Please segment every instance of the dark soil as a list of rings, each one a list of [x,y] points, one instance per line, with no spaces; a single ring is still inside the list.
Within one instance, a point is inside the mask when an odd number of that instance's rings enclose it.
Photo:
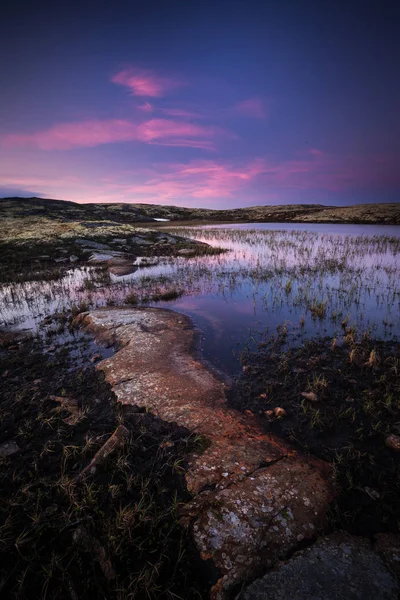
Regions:
[[[300,348],[288,350],[284,335],[252,353],[248,352],[243,357],[243,374],[234,382],[229,399],[231,405],[242,411],[249,410],[258,415],[265,429],[285,438],[304,452],[313,454],[331,463],[339,492],[338,498],[332,509],[331,518],[332,528],[343,528],[355,534],[370,534],[383,531],[400,531],[400,454],[386,447],[385,440],[389,434],[400,434],[400,345],[373,341],[366,336],[357,344],[354,339],[354,331],[350,329],[345,332],[344,344],[337,345],[336,340],[320,339],[304,343]],[[279,417],[264,411],[273,411],[278,406],[287,413]],[[312,396],[304,397],[303,392]]]
[[[93,366],[77,369],[67,349],[45,352],[41,340],[30,338],[17,342],[9,336],[2,336],[0,351],[0,443],[15,441],[19,448],[17,453],[0,459],[0,598],[93,599],[131,598],[144,599],[206,598],[213,578],[178,522],[179,507],[190,499],[184,482],[185,456],[195,445],[188,431],[131,407],[120,407],[104,378]],[[95,473],[80,481],[74,480],[121,423],[128,429],[129,438],[97,468]],[[77,421],[73,423],[71,412],[50,396],[77,400]]]

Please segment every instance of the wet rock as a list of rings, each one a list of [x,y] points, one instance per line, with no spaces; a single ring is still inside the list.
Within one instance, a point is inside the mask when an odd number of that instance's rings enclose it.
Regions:
[[[400,452],[400,436],[393,434],[390,435],[385,438],[385,445],[392,450],[396,452]]]
[[[318,540],[314,545],[296,554],[278,570],[274,570],[250,585],[238,596],[239,600],[304,600],[310,599],[321,600],[398,600],[400,587],[398,582],[372,547],[370,541],[363,538],[355,538],[345,534],[335,534]]]
[[[188,455],[187,486],[194,497],[181,513],[182,524],[191,528],[196,543],[204,559],[212,558],[222,577],[211,593],[214,599],[227,598],[234,585],[255,574],[262,564],[274,565],[283,552],[294,550],[300,540],[313,538],[325,524],[325,512],[333,496],[329,466],[321,461],[306,459],[279,439],[262,431],[254,416],[245,415],[227,407],[223,383],[192,355],[194,332],[189,319],[169,310],[147,309],[106,309],[93,311],[77,317],[76,322],[90,329],[100,341],[117,344],[120,350],[97,365],[103,372],[120,402],[147,408],[167,422],[174,422],[205,437],[208,442],[207,449]]]
[[[73,263],[78,261],[79,260],[78,256],[74,255],[70,255],[69,259],[71,263],[72,262]]]
[[[0,457],[4,457],[12,455],[18,452],[19,452],[20,449],[16,442],[12,440],[0,444]]]

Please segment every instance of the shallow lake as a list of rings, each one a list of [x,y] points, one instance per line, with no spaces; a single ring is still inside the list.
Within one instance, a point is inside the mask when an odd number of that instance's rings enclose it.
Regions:
[[[112,276],[106,286],[94,268],[72,269],[59,281],[3,285],[0,289],[0,325],[34,329],[45,316],[83,301],[99,306],[113,303],[122,304],[129,294],[135,293],[139,301],[151,306],[159,306],[177,310],[191,317],[200,333],[202,353],[205,359],[230,376],[240,371],[240,355],[245,347],[256,345],[265,338],[281,331],[287,332],[288,343],[298,344],[305,338],[315,336],[335,336],[340,339],[344,325],[355,327],[357,336],[368,330],[372,336],[383,339],[400,339],[400,227],[322,224],[259,224],[216,225],[199,227],[168,227],[167,231],[192,238],[229,250],[221,255],[161,260],[157,266],[143,268],[123,277]],[[173,289],[184,294],[172,302],[148,302],[152,295]]]

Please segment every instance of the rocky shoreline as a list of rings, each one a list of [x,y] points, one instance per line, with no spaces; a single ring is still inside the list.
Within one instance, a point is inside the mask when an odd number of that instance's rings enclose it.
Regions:
[[[221,575],[211,592],[211,598],[218,600],[229,597],[249,580],[278,565],[281,559],[315,540],[327,527],[326,512],[335,494],[328,464],[301,454],[275,436],[264,432],[253,415],[239,413],[227,407],[223,385],[193,357],[193,329],[187,318],[173,312],[156,309],[105,309],[79,315],[79,323],[93,333],[99,341],[115,345],[119,349],[113,356],[98,363],[97,368],[102,370],[121,404],[144,407],[168,422],[172,422],[206,438],[206,447],[202,453],[189,456],[185,479],[194,499],[182,510],[181,521],[190,530],[203,559],[211,559]],[[385,566],[378,565],[389,583],[374,598],[395,598],[400,588]],[[245,599],[259,598],[260,585],[254,585],[242,594]],[[350,547],[366,544],[363,540],[352,539]],[[324,598],[336,597],[328,590],[322,590]],[[358,564],[353,576],[360,577]]]

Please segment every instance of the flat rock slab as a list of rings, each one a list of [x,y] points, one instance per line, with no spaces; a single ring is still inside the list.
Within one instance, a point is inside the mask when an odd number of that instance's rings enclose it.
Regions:
[[[187,484],[194,497],[183,513],[182,520],[192,530],[195,541],[204,559],[212,558],[222,577],[211,592],[214,599],[225,598],[234,585],[254,576],[261,567],[273,566],[281,556],[294,549],[304,540],[313,538],[325,524],[325,513],[333,494],[328,465],[321,461],[307,460],[277,438],[263,433],[255,417],[232,410],[226,404],[224,384],[193,356],[194,330],[188,318],[171,311],[156,309],[120,309],[111,308],[83,314],[77,320],[93,332],[99,341],[116,344],[119,349],[113,356],[98,363],[97,367],[103,370],[119,401],[148,408],[167,422],[175,422],[195,433],[206,437],[209,445],[205,451],[188,457],[189,465],[186,475]]]
[[[399,584],[378,553],[374,550],[370,541],[363,538],[354,538],[347,534],[334,534],[319,540],[312,546],[296,554],[280,569],[269,573],[249,586],[246,590],[239,595],[239,600],[398,600],[400,592]]]

